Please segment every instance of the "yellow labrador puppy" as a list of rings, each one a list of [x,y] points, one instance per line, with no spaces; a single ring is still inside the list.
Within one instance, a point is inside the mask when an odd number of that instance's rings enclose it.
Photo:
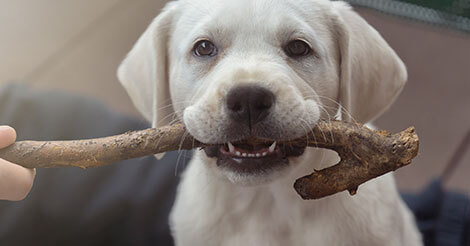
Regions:
[[[364,245],[421,245],[421,237],[415,225],[412,215],[399,196],[391,173],[361,186],[356,197],[344,192],[316,201],[303,201],[291,187],[296,179],[311,172],[334,164],[338,159],[336,154],[327,150],[280,145],[275,141],[299,137],[307,133],[320,120],[327,120],[337,116],[345,120],[368,122],[382,113],[395,99],[405,84],[407,77],[406,68],[400,59],[379,34],[346,4],[340,1],[314,0],[181,0],[169,3],[142,36],[119,68],[119,78],[141,113],[157,127],[169,124],[173,121],[183,122],[191,135],[202,142],[219,144],[217,146],[197,151],[184,173],[170,219],[171,229],[177,245]],[[271,139],[263,144],[253,144],[249,140],[255,138]]]

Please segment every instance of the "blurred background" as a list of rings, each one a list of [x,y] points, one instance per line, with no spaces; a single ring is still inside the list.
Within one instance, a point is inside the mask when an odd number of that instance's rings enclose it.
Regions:
[[[470,0],[445,1],[417,0],[398,1],[384,0],[350,0],[358,12],[379,31],[400,56],[408,67],[409,81],[404,91],[392,108],[376,122],[379,127],[395,132],[412,125],[416,127],[421,140],[421,152],[412,165],[397,172],[398,185],[401,190],[412,191],[420,189],[434,177],[439,176],[470,127],[470,20]],[[39,1],[19,0],[0,0],[0,85],[8,82],[27,83],[36,88],[62,90],[94,97],[115,110],[125,114],[140,117],[116,77],[116,70],[120,62],[166,1],[154,0],[80,0],[43,0]],[[447,184],[451,188],[470,193],[470,151]]]

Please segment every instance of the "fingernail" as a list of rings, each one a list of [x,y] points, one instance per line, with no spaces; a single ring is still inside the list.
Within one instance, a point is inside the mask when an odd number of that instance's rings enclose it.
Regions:
[[[0,131],[5,131],[13,129],[12,128],[12,127],[5,125],[0,125]]]

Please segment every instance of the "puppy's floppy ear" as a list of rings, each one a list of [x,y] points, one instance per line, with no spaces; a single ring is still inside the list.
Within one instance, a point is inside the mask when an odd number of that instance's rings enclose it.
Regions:
[[[373,120],[386,110],[398,96],[405,84],[407,79],[406,67],[401,60],[376,30],[357,14],[353,11],[349,5],[343,2],[332,2],[337,16],[335,26],[341,60],[340,67],[340,102],[343,108],[342,117],[343,120],[354,120],[363,123]]]
[[[142,113],[147,120],[151,121],[153,127],[160,127],[169,124],[173,110],[171,103],[168,78],[168,44],[177,2],[170,2],[153,21],[144,33],[139,39],[130,52],[121,64],[118,70],[118,76],[121,83],[127,91],[137,109]]]

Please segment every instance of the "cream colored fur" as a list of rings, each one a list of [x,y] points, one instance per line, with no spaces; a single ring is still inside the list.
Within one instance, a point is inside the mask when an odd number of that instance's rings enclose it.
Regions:
[[[277,99],[275,108],[266,120],[281,139],[304,135],[319,119],[328,120],[338,114],[344,120],[353,120],[364,123],[374,119],[389,107],[404,86],[407,78],[406,68],[400,59],[379,34],[345,3],[321,0],[181,0],[169,3],[142,36],[119,68],[118,76],[140,112],[157,127],[176,122],[184,122],[192,136],[203,142],[224,143],[230,140],[226,133],[229,127],[224,101],[227,92],[238,84],[256,84],[272,91]],[[242,175],[218,168],[214,159],[209,158],[201,151],[197,151],[184,173],[170,219],[171,229],[177,245],[422,245],[421,238],[410,212],[398,194],[392,174],[388,174],[361,185],[356,196],[351,196],[344,192],[316,201],[302,201],[292,187],[295,179],[311,172],[335,164],[338,157],[334,152],[309,147],[302,156],[290,159],[290,167],[270,173]],[[282,45],[293,38],[304,38],[313,48],[316,56],[300,60],[293,60],[283,54]],[[210,39],[219,47],[219,55],[212,59],[201,59],[190,54],[194,43],[201,38]]]

